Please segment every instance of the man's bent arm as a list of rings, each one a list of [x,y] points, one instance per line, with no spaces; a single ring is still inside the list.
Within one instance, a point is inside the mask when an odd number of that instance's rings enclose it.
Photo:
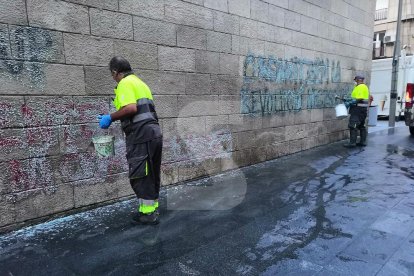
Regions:
[[[137,112],[137,107],[135,103],[131,104],[129,104],[124,106],[119,110],[115,112],[110,114],[112,121],[120,120],[125,118],[130,117],[136,114]]]

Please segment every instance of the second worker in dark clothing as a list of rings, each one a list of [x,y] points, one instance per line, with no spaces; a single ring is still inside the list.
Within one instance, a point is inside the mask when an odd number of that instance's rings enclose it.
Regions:
[[[115,98],[113,103],[117,111],[111,114],[99,116],[101,128],[108,128],[113,121],[117,120],[121,120],[121,125],[125,134],[127,158],[129,169],[129,175],[130,183],[139,201],[138,212],[133,216],[134,221],[140,224],[157,224],[159,221],[158,201],[160,188],[160,176],[162,149],[162,133],[159,125],[152,94],[148,86],[134,74],[128,61],[121,57],[115,57],[110,60],[109,68],[113,78],[118,84],[115,90]]]
[[[369,91],[368,87],[364,83],[364,76],[357,75],[354,79],[356,85],[351,94],[351,99],[345,100],[345,104],[349,109],[350,116],[348,125],[350,132],[350,139],[349,143],[344,144],[345,147],[366,146],[367,130],[365,126],[365,122],[367,115],[369,103]],[[357,143],[358,130],[360,133],[360,141]]]

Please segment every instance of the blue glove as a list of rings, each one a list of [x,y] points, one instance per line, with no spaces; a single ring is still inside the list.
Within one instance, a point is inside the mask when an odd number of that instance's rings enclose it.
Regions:
[[[344,103],[347,108],[348,108],[353,105],[356,105],[357,103],[358,102],[354,99],[344,99]]]
[[[348,107],[349,109],[350,105],[351,105],[349,100],[344,100],[344,103],[347,109]]]
[[[100,120],[99,122],[99,126],[103,129],[108,129],[112,122],[112,119],[110,115],[108,114],[106,115],[99,115],[98,118]]]

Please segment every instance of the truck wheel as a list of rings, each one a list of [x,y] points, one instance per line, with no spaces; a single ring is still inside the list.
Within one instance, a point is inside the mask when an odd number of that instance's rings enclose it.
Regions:
[[[414,136],[414,126],[409,126],[409,128],[410,134]]]

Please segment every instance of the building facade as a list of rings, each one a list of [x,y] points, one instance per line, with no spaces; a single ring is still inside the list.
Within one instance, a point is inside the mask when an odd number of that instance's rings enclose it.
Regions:
[[[398,11],[398,4],[399,0],[376,0],[375,21],[374,26],[373,49],[373,59],[392,57],[396,35]],[[406,50],[406,55],[412,55],[414,52],[414,6],[412,0],[401,0],[403,5],[402,9],[401,36],[401,48]]]

